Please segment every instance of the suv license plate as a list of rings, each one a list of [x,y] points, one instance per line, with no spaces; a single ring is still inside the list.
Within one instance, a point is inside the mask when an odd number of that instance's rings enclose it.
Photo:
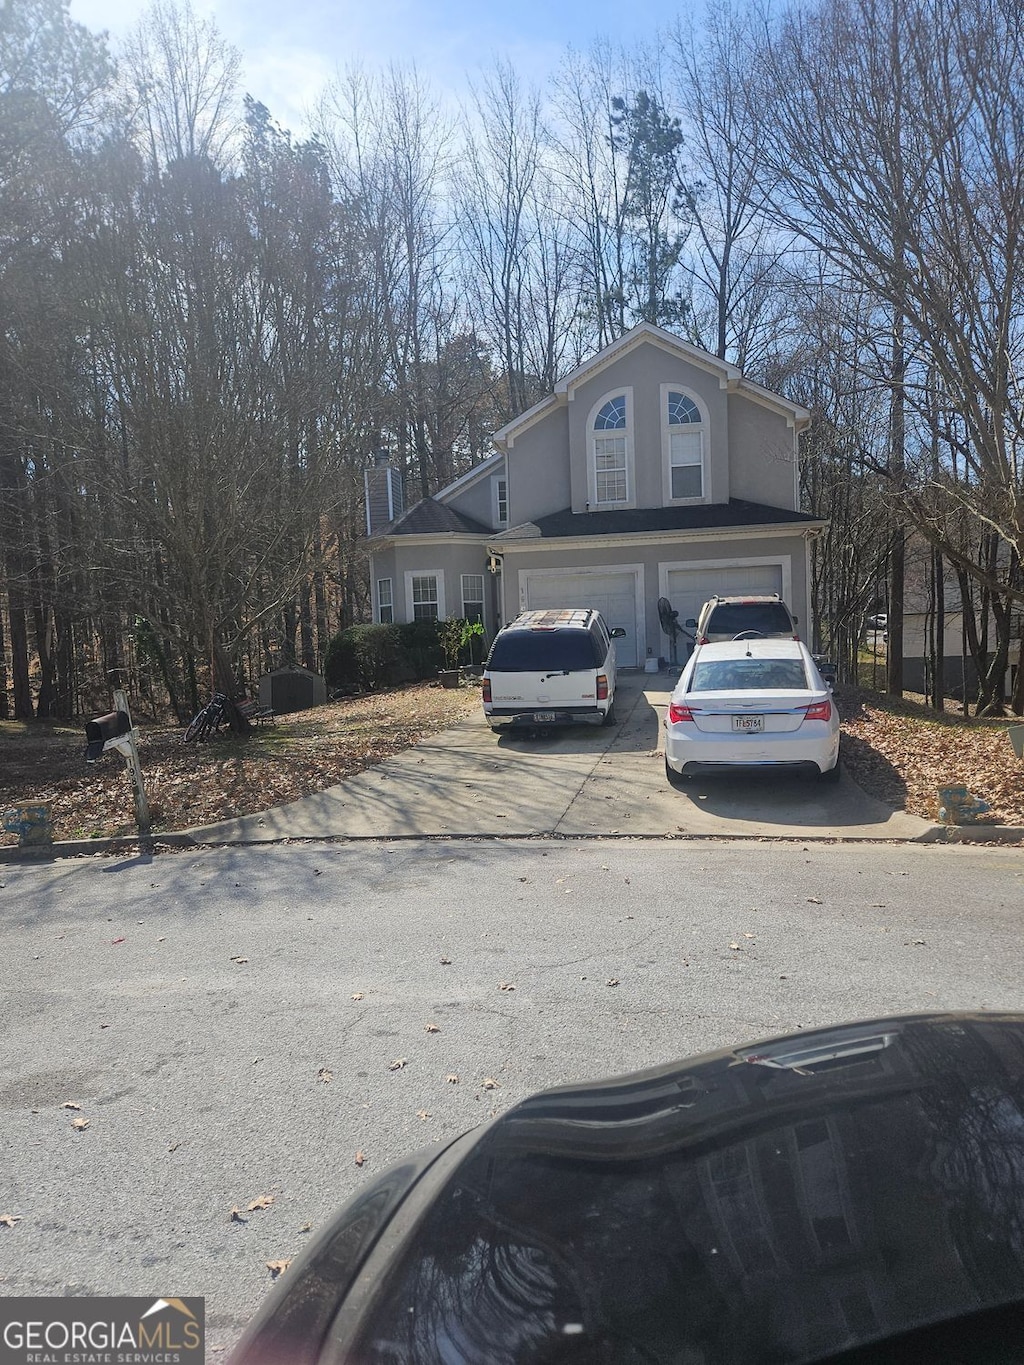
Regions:
[[[760,715],[732,715],[732,731],[752,733],[764,731],[764,717]]]
[[[544,711],[534,713],[533,719],[536,724],[554,723],[555,719],[555,712]]]

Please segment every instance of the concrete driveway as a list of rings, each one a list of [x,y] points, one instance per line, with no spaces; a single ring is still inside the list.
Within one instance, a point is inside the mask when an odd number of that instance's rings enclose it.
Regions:
[[[197,842],[256,843],[292,838],[372,838],[440,836],[698,836],[906,840],[927,836],[933,827],[922,819],[892,810],[865,794],[845,773],[837,786],[823,786],[805,778],[751,775],[702,779],[681,792],[669,786],[664,775],[661,722],[677,675],[665,672],[656,675],[634,674],[620,678],[617,727],[552,731],[537,737],[494,735],[483,722],[482,713],[332,788],[266,812],[188,831]]]

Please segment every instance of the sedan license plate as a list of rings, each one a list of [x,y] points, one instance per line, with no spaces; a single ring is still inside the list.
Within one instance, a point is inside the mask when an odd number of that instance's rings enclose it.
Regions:
[[[534,722],[538,724],[546,724],[554,723],[555,719],[555,712],[544,711],[534,713],[533,718]]]
[[[764,731],[764,717],[760,715],[732,715],[732,729],[736,732],[755,733]]]

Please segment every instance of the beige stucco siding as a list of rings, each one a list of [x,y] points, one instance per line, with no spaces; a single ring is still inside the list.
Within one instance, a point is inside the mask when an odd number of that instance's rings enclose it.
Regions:
[[[494,486],[494,479],[505,477],[505,467],[503,462],[471,482],[464,488],[444,498],[444,503],[453,510],[482,524],[493,528],[497,528]]]
[[[454,617],[463,615],[462,574],[482,575],[485,607],[485,626],[489,634],[493,631],[495,616],[495,594],[493,577],[487,570],[486,542],[454,541],[438,535],[432,543],[420,542],[405,545],[400,539],[391,546],[374,554],[371,563],[374,617],[377,621],[377,580],[385,576],[392,579],[395,623],[413,620],[410,599],[409,576],[415,574],[437,574],[442,591],[441,617]]]
[[[796,479],[796,437],[794,429],[783,416],[739,393],[730,393],[729,398],[729,427],[731,442],[732,496],[753,502],[796,510],[798,494]]]
[[[729,408],[726,391],[720,386],[718,376],[673,355],[653,343],[644,342],[572,389],[569,411],[570,460],[572,475],[572,507],[575,512],[587,512],[590,499],[588,476],[591,428],[595,410],[607,396],[626,390],[629,398],[633,461],[632,506],[655,507],[665,505],[662,385],[677,387],[693,398],[706,418],[705,457],[705,501],[725,502],[732,496],[746,496],[731,489],[728,470]]]
[[[571,504],[569,468],[566,452],[568,440],[568,413],[564,407],[557,407],[516,437],[507,457],[509,472],[509,525],[514,526],[563,510]]]

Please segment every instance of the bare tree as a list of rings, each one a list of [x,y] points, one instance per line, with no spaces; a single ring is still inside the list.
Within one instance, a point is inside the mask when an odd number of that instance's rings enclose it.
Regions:
[[[124,85],[132,120],[152,164],[158,166],[178,159],[203,157],[222,165],[240,126],[240,111],[237,104],[237,87],[242,55],[222,38],[212,20],[197,18],[188,0],[154,0],[125,44],[121,60]]]
[[[1020,589],[1007,571],[1024,547],[1024,418],[1019,387],[1022,307],[1021,243],[1024,239],[1024,167],[1019,156],[1019,131],[1024,115],[1024,14],[1008,0],[911,0],[835,0],[823,10],[795,9],[767,29],[758,91],[768,114],[765,162],[786,192],[785,220],[889,308],[892,328],[888,364],[891,399],[889,459],[878,468],[894,485],[909,520],[959,568],[994,592],[1020,602]],[[915,438],[906,421],[924,408],[909,362],[922,354],[956,405],[946,446],[956,454],[935,469],[931,440]],[[944,518],[960,508],[992,529],[1007,548],[995,561],[970,552],[944,529]],[[899,640],[889,633],[892,653],[899,653]]]

